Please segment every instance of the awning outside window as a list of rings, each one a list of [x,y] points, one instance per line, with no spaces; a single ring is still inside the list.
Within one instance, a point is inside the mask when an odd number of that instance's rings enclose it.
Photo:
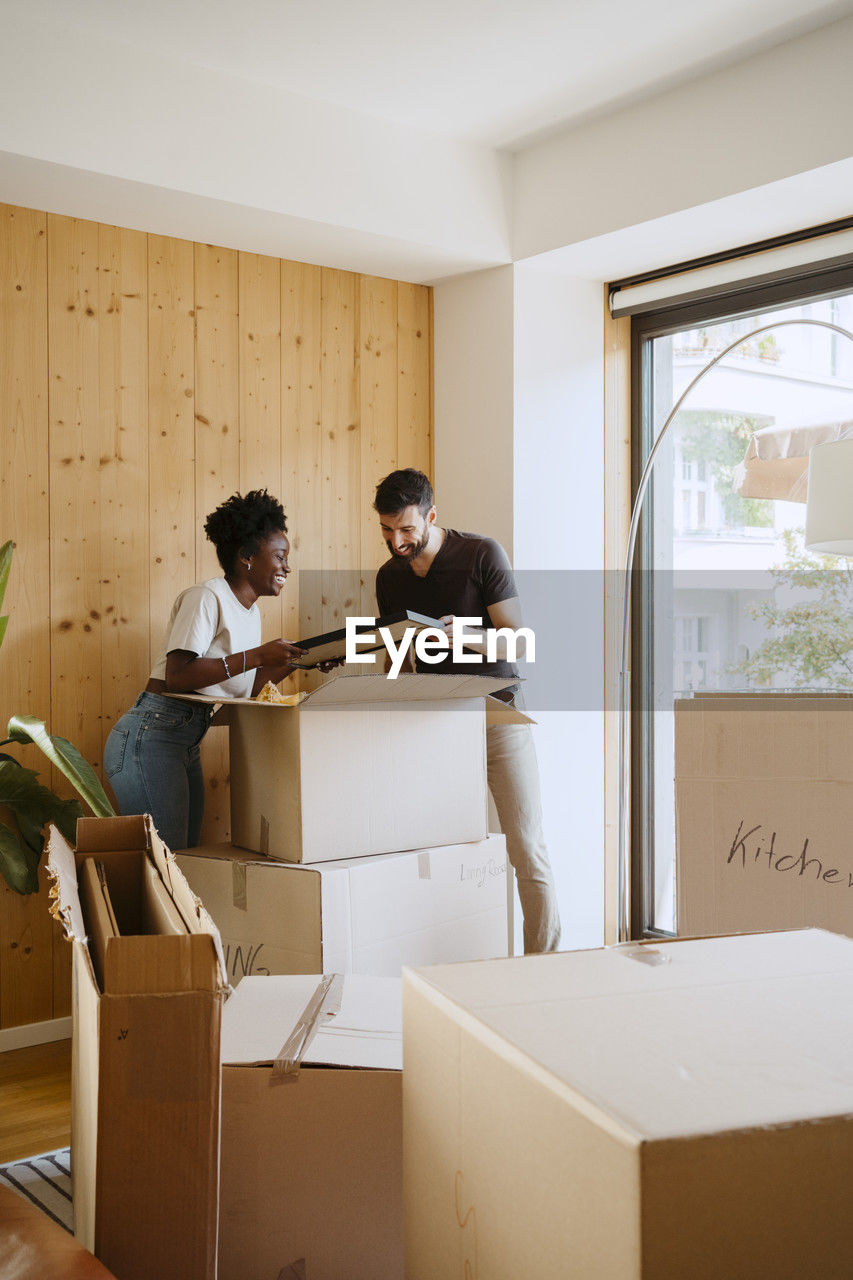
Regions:
[[[853,421],[795,427],[768,427],[755,432],[750,440],[744,460],[736,467],[733,478],[733,490],[745,498],[775,499],[805,503],[807,496],[808,453],[811,448],[817,445],[853,436]]]

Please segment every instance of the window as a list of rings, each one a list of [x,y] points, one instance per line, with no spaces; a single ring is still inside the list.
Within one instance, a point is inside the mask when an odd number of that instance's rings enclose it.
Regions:
[[[635,935],[675,930],[674,716],[677,699],[711,693],[761,689],[853,688],[853,627],[849,647],[838,653],[839,619],[853,615],[853,577],[847,563],[809,557],[803,546],[805,502],[738,492],[735,477],[755,431],[827,426],[853,430],[853,342],[825,328],[799,324],[769,329],[773,322],[806,319],[833,322],[853,332],[853,272],[848,268],[821,283],[821,293],[803,297],[803,284],[784,283],[722,302],[695,303],[633,319],[634,469],[638,478],[655,438],[682,391],[725,346],[756,329],[766,330],[738,345],[697,383],[671,428],[657,457],[644,512],[633,600],[632,823],[632,930]],[[791,620],[804,602],[803,617],[811,620],[797,632]]]

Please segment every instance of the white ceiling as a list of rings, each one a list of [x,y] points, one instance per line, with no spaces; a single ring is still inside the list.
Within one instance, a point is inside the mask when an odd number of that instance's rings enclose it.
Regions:
[[[701,0],[697,5],[674,0],[512,0],[314,0],[42,0],[2,0],[7,22],[18,11],[66,29],[70,27],[221,72],[253,80],[430,132],[502,148],[517,148],[559,127],[665,89],[853,13],[853,0]]]

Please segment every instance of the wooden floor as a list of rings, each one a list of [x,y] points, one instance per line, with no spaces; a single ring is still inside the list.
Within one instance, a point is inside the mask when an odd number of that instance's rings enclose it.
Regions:
[[[0,1053],[0,1164],[70,1145],[70,1102],[71,1040],[66,1040]]]

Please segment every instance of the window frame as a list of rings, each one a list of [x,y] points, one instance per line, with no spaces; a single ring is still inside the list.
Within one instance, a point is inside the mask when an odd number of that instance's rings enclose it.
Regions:
[[[808,274],[786,275],[762,284],[637,313],[630,317],[630,465],[632,510],[645,461],[652,446],[652,340],[711,322],[736,321],[790,305],[805,304],[853,293],[853,264],[847,263]],[[654,648],[653,613],[647,588],[648,568],[652,561],[652,531],[654,524],[654,483],[648,489],[637,538],[631,606],[631,717],[630,752],[631,800],[629,861],[631,938],[668,938],[674,936],[654,926],[654,740],[650,690]]]

